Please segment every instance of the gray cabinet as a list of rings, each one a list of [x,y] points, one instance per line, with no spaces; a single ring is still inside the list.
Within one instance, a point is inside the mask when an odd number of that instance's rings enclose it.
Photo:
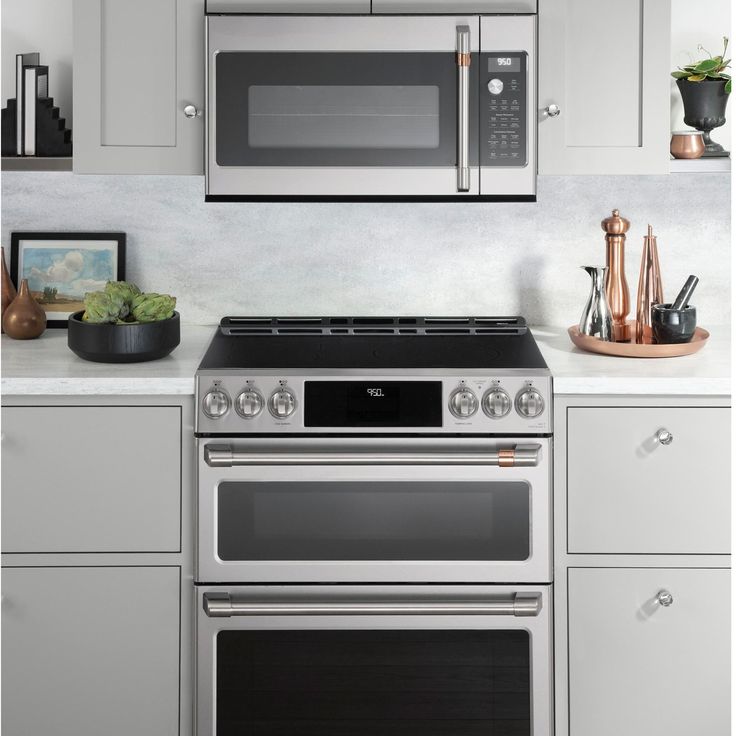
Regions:
[[[670,80],[670,0],[539,0],[539,174],[663,174],[669,172]],[[553,104],[559,108],[558,115],[548,115],[545,110]]]
[[[730,570],[666,569],[570,569],[569,574],[569,670],[570,736],[600,736],[686,734],[726,734],[730,732],[730,609]],[[664,606],[656,600],[659,593],[672,595],[671,604]]]
[[[202,174],[204,170],[204,116],[186,117],[184,108],[191,105],[202,112],[204,100],[204,0],[74,0],[73,12],[74,76],[74,172],[79,173],[126,174]]]
[[[180,645],[180,567],[68,567],[4,568],[2,572],[2,676],[3,688],[2,733],[6,736],[37,736],[44,733],[56,736],[178,736],[180,709],[179,649]]]

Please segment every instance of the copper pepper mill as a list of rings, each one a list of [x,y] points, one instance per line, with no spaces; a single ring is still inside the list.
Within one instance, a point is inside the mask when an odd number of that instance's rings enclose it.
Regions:
[[[636,330],[636,344],[649,344],[653,343],[651,309],[653,304],[663,304],[663,290],[656,238],[653,234],[652,226],[648,225],[648,234],[644,238],[637,297]]]
[[[631,325],[626,321],[630,310],[630,299],[629,288],[625,276],[624,249],[626,234],[630,226],[630,222],[619,215],[619,210],[614,209],[611,216],[602,220],[601,227],[606,232],[607,260],[608,272],[606,282],[606,294],[613,318],[613,339],[617,342],[629,342],[632,336]]]

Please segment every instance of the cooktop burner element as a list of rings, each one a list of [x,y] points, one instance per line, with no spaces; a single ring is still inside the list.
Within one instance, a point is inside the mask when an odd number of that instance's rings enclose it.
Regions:
[[[223,319],[197,371],[197,433],[208,435],[388,432],[431,433],[536,434],[550,432],[551,381],[547,366],[523,317],[312,317],[308,318],[228,317]]]

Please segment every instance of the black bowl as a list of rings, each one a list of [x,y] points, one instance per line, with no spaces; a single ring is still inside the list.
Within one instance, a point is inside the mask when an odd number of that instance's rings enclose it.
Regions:
[[[169,319],[154,322],[134,324],[96,324],[82,321],[83,310],[70,315],[68,322],[68,346],[75,354],[88,361],[108,363],[128,363],[154,360],[167,356],[177,347],[180,341],[180,317],[178,311]]]
[[[655,344],[674,344],[690,342],[696,329],[696,308],[688,305],[682,309],[676,310],[671,308],[671,304],[655,304],[651,308],[652,328]]]

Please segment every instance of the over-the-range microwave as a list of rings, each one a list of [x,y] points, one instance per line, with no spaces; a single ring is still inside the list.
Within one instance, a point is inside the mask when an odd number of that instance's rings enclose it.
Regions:
[[[499,200],[534,200],[536,195],[537,59],[536,0],[446,0],[269,0],[208,0],[206,20],[207,71],[206,200]]]

